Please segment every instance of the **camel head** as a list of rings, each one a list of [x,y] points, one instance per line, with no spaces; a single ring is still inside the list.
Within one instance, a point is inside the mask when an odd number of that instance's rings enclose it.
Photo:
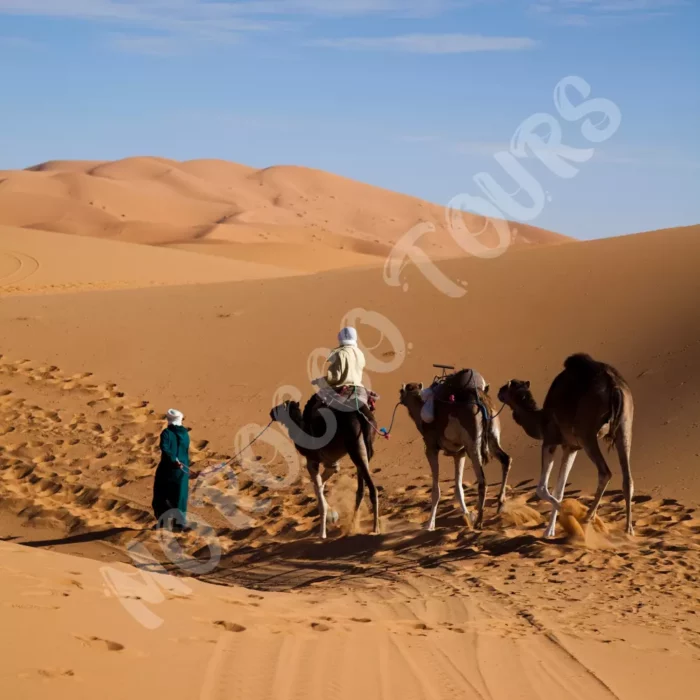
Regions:
[[[400,403],[405,406],[408,406],[408,402],[412,399],[417,399],[422,402],[421,393],[424,387],[422,383],[410,383],[408,384],[403,384],[400,391]]]
[[[532,395],[530,391],[530,382],[521,380],[513,379],[499,389],[498,398],[501,402],[512,408],[522,407],[528,405],[532,402]]]
[[[295,401],[288,400],[270,410],[270,417],[272,421],[276,421],[286,425],[292,422],[297,424],[301,423],[302,415],[300,404]]]

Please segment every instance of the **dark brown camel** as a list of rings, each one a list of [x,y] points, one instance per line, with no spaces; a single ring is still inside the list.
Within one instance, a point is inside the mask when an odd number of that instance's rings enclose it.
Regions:
[[[502,508],[505,498],[507,478],[511,465],[511,459],[500,447],[500,426],[498,418],[494,413],[491,400],[487,393],[479,389],[468,389],[456,390],[454,403],[436,399],[433,421],[428,423],[420,416],[424,404],[421,394],[423,390],[423,383],[411,383],[401,387],[400,402],[405,406],[424,440],[426,456],[430,465],[432,476],[432,500],[430,517],[427,526],[427,530],[434,530],[437,510],[440,497],[439,476],[439,451],[453,457],[455,466],[455,494],[458,504],[466,518],[471,519],[464,497],[463,474],[466,457],[469,456],[478,484],[478,512],[473,524],[478,529],[482,527],[486,490],[486,483],[483,468],[493,453],[502,464],[502,481],[498,502],[498,513]],[[477,403],[482,404],[490,417],[487,421]]]
[[[321,539],[327,538],[328,505],[324,494],[325,484],[338,471],[340,459],[348,455],[357,469],[357,489],[354,516],[355,520],[363,497],[365,484],[367,485],[373,510],[373,534],[379,534],[379,515],[377,490],[371,477],[369,465],[373,455],[373,441],[377,423],[369,409],[364,409],[362,415],[356,410],[332,410],[324,406],[318,410],[301,412],[299,402],[286,401],[271,410],[270,417],[286,426],[298,452],[307,459],[307,466],[317,498],[321,520]],[[323,475],[319,470],[324,466]],[[308,417],[305,422],[304,415]]]
[[[583,448],[598,469],[598,485],[594,500],[586,516],[586,523],[593,519],[611,477],[611,472],[597,440],[604,437],[610,446],[615,445],[621,466],[626,507],[626,533],[634,535],[631,513],[633,486],[630,464],[630,456],[633,414],[633,399],[629,387],[618,371],[609,365],[593,360],[588,354],[573,354],[565,360],[563,370],[554,380],[545,399],[543,408],[539,409],[530,391],[530,381],[512,380],[499,390],[498,398],[512,409],[514,419],[530,437],[542,440],[542,470],[537,492],[539,497],[550,502],[553,509],[545,537],[554,537],[557,513],[560,509],[568,477],[578,451]],[[563,454],[556,493],[552,495],[549,490],[549,479],[554,463],[554,456],[557,446],[562,446]]]

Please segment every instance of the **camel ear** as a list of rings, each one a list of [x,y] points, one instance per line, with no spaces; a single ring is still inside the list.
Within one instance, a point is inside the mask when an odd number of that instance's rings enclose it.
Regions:
[[[399,390],[403,393],[405,390],[405,384],[402,384],[401,386],[401,390]]]
[[[424,386],[422,382],[420,383],[419,384],[419,389],[421,392],[424,388]]]
[[[525,384],[525,388],[528,389],[530,388],[530,381],[526,381]]]

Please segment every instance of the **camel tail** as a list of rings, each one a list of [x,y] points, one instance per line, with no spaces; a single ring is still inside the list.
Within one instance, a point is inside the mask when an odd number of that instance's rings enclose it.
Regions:
[[[610,450],[617,442],[619,437],[623,437],[626,443],[630,441],[631,435],[631,426],[633,415],[633,409],[631,398],[625,388],[617,380],[616,376],[610,376],[611,381],[610,404],[610,416],[608,433],[604,438],[607,442]]]
[[[491,440],[490,429],[490,421],[485,423],[485,430],[483,431],[480,448],[481,452],[482,462],[484,466],[488,464],[491,458],[491,454],[489,445]]]
[[[477,395],[485,411],[480,406],[479,409],[481,417],[482,431],[482,437],[480,447],[481,456],[483,465],[487,465],[492,456],[490,447],[493,439],[497,445],[498,441],[493,434],[493,422],[491,419],[494,413],[493,406],[486,393],[478,390]],[[485,413],[488,414],[489,418],[486,417]]]

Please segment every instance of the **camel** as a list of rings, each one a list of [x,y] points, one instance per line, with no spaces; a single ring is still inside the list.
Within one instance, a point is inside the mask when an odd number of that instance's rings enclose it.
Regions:
[[[543,407],[539,409],[530,391],[530,382],[513,379],[499,390],[498,398],[512,409],[513,417],[529,436],[542,441],[542,471],[536,494],[551,504],[553,509],[544,537],[554,537],[557,514],[560,509],[567,481],[577,453],[583,448],[598,469],[598,484],[596,493],[584,522],[593,520],[612,475],[597,439],[604,437],[611,447],[616,446],[623,477],[623,487],[626,504],[626,531],[629,536],[634,534],[631,511],[633,492],[633,483],[630,466],[630,456],[633,415],[633,400],[629,386],[616,369],[604,363],[593,360],[588,354],[573,354],[564,361],[564,369],[554,380],[546,396]],[[548,487],[557,446],[562,446],[563,453],[556,492],[552,495]]]
[[[302,412],[299,403],[294,401],[287,401],[271,410],[271,419],[282,423],[287,429],[299,454],[306,458],[309,472],[317,499],[321,521],[321,540],[327,539],[328,504],[324,492],[326,482],[339,471],[339,460],[348,455],[357,469],[357,487],[354,517],[355,522],[364,494],[364,485],[368,487],[369,495],[373,510],[373,534],[379,534],[379,511],[377,490],[370,474],[369,464],[373,455],[373,441],[376,430],[376,422],[371,411],[364,409],[361,416],[358,410],[332,410],[324,406],[318,410]],[[325,467],[321,475],[321,466]]]
[[[405,406],[424,440],[425,452],[432,472],[432,500],[430,517],[426,528],[434,531],[437,509],[441,494],[439,484],[439,455],[441,451],[454,459],[455,473],[455,497],[466,519],[477,529],[482,528],[484,507],[486,496],[486,483],[483,468],[493,453],[502,464],[502,482],[498,499],[498,513],[505,502],[506,484],[512,460],[500,447],[500,422],[494,414],[491,400],[487,393],[488,387],[484,385],[485,390],[473,388],[458,388],[453,392],[454,402],[436,399],[433,422],[426,423],[421,416],[424,401],[421,395],[423,383],[410,383],[402,386],[400,393],[400,403]],[[478,484],[478,511],[474,521],[465,503],[463,480],[464,465],[469,455]],[[468,370],[463,370],[447,379],[457,378]],[[489,418],[483,415],[479,402],[483,406]]]

